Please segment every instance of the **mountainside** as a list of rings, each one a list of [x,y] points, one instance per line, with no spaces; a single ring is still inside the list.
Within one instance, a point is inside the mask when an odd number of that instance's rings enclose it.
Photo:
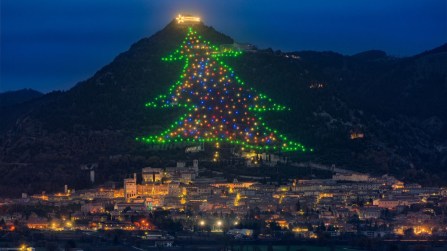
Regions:
[[[447,63],[447,51],[445,46],[412,57],[402,58],[391,57],[380,51],[370,51],[351,56],[344,56],[336,53],[304,51],[290,53],[268,50],[248,51],[238,58],[224,59],[248,85],[268,94],[271,98],[291,108],[291,111],[266,113],[263,117],[272,127],[279,128],[288,136],[292,137],[315,149],[313,154],[296,154],[291,157],[298,161],[310,161],[362,171],[393,174],[411,181],[417,179],[428,184],[444,183],[447,177],[447,72],[444,68]],[[68,92],[54,92],[26,103],[7,107],[0,107],[0,145],[1,149],[0,162],[0,194],[14,194],[59,189],[65,184],[81,187],[87,186],[86,173],[79,168],[81,164],[98,162],[97,181],[120,180],[125,174],[149,164],[159,163],[159,156],[169,154],[174,158],[183,151],[162,152],[135,141],[135,137],[144,136],[154,132],[159,132],[180,114],[180,110],[161,110],[145,108],[144,104],[166,90],[177,79],[182,67],[181,63],[161,61],[161,57],[167,55],[180,44],[187,29],[172,22],[162,30],[150,37],[140,40],[89,79],[79,83]],[[215,44],[232,44],[233,39],[204,25],[198,25],[194,28],[206,39]]]

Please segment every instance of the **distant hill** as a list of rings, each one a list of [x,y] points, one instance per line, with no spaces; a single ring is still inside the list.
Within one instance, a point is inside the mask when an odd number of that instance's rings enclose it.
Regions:
[[[43,93],[37,91],[32,89],[21,89],[23,90],[11,91],[0,93],[0,107],[10,106],[20,104],[34,99],[43,96]]]
[[[370,51],[351,56],[346,56],[333,52],[300,51],[287,53],[270,50],[247,52],[240,57],[224,59],[247,84],[267,94],[273,99],[291,108],[291,111],[267,113],[262,117],[274,128],[280,128],[286,135],[316,150],[311,154],[293,154],[289,156],[296,161],[309,161],[379,174],[389,173],[409,181],[417,181],[426,184],[446,184],[447,176],[447,74],[447,56],[444,50],[435,50],[412,57],[399,58],[391,57],[380,51]],[[90,78],[81,82],[68,91],[50,93],[26,103],[0,108],[0,173],[0,194],[18,194],[25,191],[34,192],[61,189],[64,184],[78,188],[88,186],[87,175],[79,168],[81,164],[98,162],[97,181],[121,180],[126,174],[147,165],[157,165],[163,157],[183,158],[182,151],[161,151],[135,141],[135,137],[159,132],[180,114],[179,110],[159,110],[146,108],[144,104],[159,94],[165,92],[177,79],[182,67],[181,63],[169,63],[159,60],[179,46],[187,29],[172,22],[151,37],[141,39]],[[234,43],[233,39],[203,24],[194,27],[204,38],[217,45]]]

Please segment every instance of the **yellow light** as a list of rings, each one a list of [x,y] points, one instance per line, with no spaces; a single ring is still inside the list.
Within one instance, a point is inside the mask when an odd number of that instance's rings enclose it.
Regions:
[[[176,19],[179,24],[186,23],[184,22],[189,23],[197,23],[201,21],[200,17],[194,16],[184,16],[180,14],[176,17]]]
[[[203,220],[202,220],[199,222],[200,226],[204,226],[205,225],[205,221]]]
[[[314,233],[312,233],[308,236],[313,239],[317,239],[319,237]]]
[[[415,226],[413,230],[416,235],[431,235],[432,233],[432,229],[430,227],[424,226]]]

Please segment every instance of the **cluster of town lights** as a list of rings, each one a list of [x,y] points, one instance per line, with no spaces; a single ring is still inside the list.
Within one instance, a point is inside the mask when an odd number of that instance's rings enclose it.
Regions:
[[[22,244],[19,248],[18,250],[21,251],[28,251],[35,250],[31,247],[28,247],[26,244]]]
[[[215,222],[215,226],[219,227],[223,227],[224,224],[222,220],[218,220]],[[199,223],[200,226],[203,227],[207,225],[206,221],[204,220],[200,220]],[[240,223],[237,221],[235,221],[233,222],[234,226],[238,225]]]
[[[273,103],[272,99],[252,88],[247,88],[244,82],[234,73],[233,69],[221,61],[221,57],[235,57],[241,54],[241,51],[227,49],[222,50],[206,41],[189,26],[187,34],[180,47],[173,53],[161,60],[166,61],[184,60],[185,64],[177,82],[169,88],[168,94],[156,97],[154,101],[146,104],[147,107],[159,108],[180,107],[187,111],[181,117],[158,135],[136,138],[137,140],[152,144],[179,143],[228,143],[252,150],[273,151],[312,151],[280,134],[275,130],[267,126],[259,114],[268,111],[277,111],[288,110],[285,106]],[[214,156],[215,160],[219,156]]]

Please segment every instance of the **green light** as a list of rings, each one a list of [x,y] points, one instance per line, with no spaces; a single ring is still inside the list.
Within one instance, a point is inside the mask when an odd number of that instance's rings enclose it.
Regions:
[[[187,111],[160,134],[146,137],[137,137],[136,140],[154,144],[160,144],[184,142],[228,142],[235,145],[239,145],[251,149],[263,150],[300,151],[307,151],[302,145],[291,140],[267,126],[262,117],[257,113],[272,111],[282,111],[290,109],[282,105],[273,103],[273,100],[266,95],[258,92],[252,88],[245,88],[246,83],[236,76],[233,68],[225,64],[221,59],[225,57],[237,57],[243,52],[230,49],[221,49],[211,44],[207,41],[202,41],[196,31],[189,27],[187,35],[179,47],[171,54],[161,60],[168,62],[183,60],[184,64],[180,75],[175,83],[168,88],[168,94],[158,96],[152,101],[145,104],[146,107],[157,108],[164,108],[179,107]]]

